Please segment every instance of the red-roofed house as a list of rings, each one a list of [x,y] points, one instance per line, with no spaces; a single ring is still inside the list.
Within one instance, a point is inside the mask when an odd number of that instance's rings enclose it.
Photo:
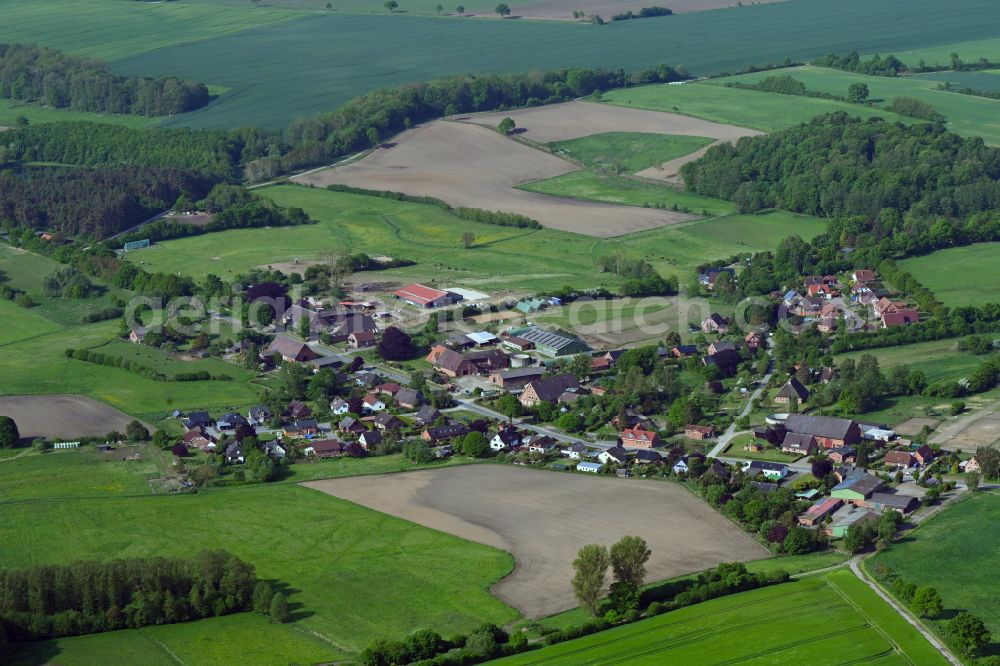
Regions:
[[[828,498],[814,505],[802,515],[798,517],[799,524],[807,526],[812,526],[824,520],[827,516],[832,514],[843,505],[843,500],[835,498]]]
[[[919,312],[914,308],[905,308],[889,312],[885,312],[881,315],[883,327],[887,328],[906,325],[919,322]]]
[[[867,269],[858,269],[852,275],[852,279],[856,282],[866,283],[874,281],[876,278],[874,271]]]
[[[624,429],[621,434],[622,446],[628,447],[650,449],[660,444],[660,439],[657,433],[653,431],[645,430],[639,427]]]
[[[692,424],[685,425],[685,436],[691,439],[700,440],[708,439],[717,436],[717,431],[714,426],[704,426]]]
[[[396,297],[418,307],[429,308],[445,306],[462,300],[461,296],[457,294],[433,288],[418,284],[411,284],[393,292]]]

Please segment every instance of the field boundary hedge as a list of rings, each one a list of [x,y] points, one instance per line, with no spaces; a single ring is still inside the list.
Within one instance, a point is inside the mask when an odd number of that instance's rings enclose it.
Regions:
[[[213,375],[207,371],[183,373],[178,373],[172,376],[168,376],[151,367],[117,356],[110,355],[85,349],[79,349],[67,348],[64,353],[69,358],[104,366],[118,368],[155,381],[164,382],[209,381],[231,381],[232,377],[228,375]]]

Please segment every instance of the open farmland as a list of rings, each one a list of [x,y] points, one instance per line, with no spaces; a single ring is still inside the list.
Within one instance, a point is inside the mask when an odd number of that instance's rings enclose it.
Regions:
[[[34,0],[5,0],[0,25],[0,41],[31,42],[109,59],[116,70],[127,75],[177,75],[230,89],[210,106],[166,121],[170,124],[204,127],[285,126],[294,118],[330,110],[374,88],[468,72],[529,71],[572,66],[615,67],[635,70],[663,63],[682,64],[697,75],[739,70],[751,63],[781,62],[787,57],[802,59],[851,50],[888,52],[995,37],[995,3],[991,0],[958,0],[947,4],[932,0],[841,0],[801,0],[593,26],[565,21],[457,20],[400,15],[363,15],[251,6],[249,2],[222,5],[181,2],[103,2],[99,0],[52,0],[41,5]],[[899,16],[920,16],[920,20],[899,20]],[[400,54],[406,54],[406,67],[399,66]]]
[[[866,663],[879,664],[948,664],[925,639],[849,571],[841,570],[822,577],[806,579],[711,600],[635,623],[493,662],[499,666],[574,666],[588,664],[650,665],[668,663],[757,663],[766,664],[805,663],[821,665]]]
[[[479,465],[390,476],[368,477],[311,482],[310,487],[457,536],[512,552],[517,565],[513,573],[492,588],[496,595],[531,618],[569,609],[577,604],[569,582],[573,572],[570,564],[581,546],[595,542],[610,543],[629,533],[643,536],[653,552],[647,567],[648,578],[655,580],[713,566],[719,562],[767,557],[769,553],[741,530],[690,493],[674,484],[534,471],[505,466]]]
[[[921,284],[933,292],[937,299],[949,307],[975,306],[994,299],[983,297],[984,293],[991,293],[1000,287],[1000,263],[997,259],[1000,248],[1000,243],[981,243],[936,251],[926,255],[905,259],[900,262],[901,267],[915,275]],[[975,280],[968,280],[969,275],[977,276]],[[956,266],[962,266],[962,271],[954,270]]]
[[[482,622],[507,623],[518,614],[488,593],[488,587],[510,571],[512,564],[509,554],[415,525],[296,485],[249,486],[181,496],[22,501],[4,505],[4,520],[0,528],[0,567],[17,567],[82,559],[159,555],[184,557],[201,548],[225,548],[254,565],[261,577],[286,585],[294,622],[283,627],[286,639],[306,644],[312,655],[308,661],[339,661],[361,649],[374,636],[403,636],[416,627],[432,627],[446,635],[471,630]],[[187,663],[217,663],[221,653],[246,652],[261,664],[269,654],[273,664],[275,652],[255,621],[236,619],[230,621],[231,630],[214,641],[196,629],[198,624],[163,627],[164,636],[177,640]],[[216,654],[211,660],[200,657],[203,651]]]
[[[947,119],[947,128],[963,136],[980,136],[989,144],[1000,144],[1000,100],[959,94],[935,89],[941,82],[953,80],[959,83],[965,74],[978,74],[979,78],[995,79],[995,85],[1000,86],[1000,76],[984,73],[942,73],[931,78],[925,78],[921,75],[894,77],[869,76],[832,69],[807,66],[784,70],[780,72],[802,82],[808,90],[844,96],[851,83],[861,82],[869,86],[870,100],[880,106],[887,107],[896,97],[905,96],[913,97],[928,103]],[[754,82],[775,73],[755,73],[735,77],[713,80],[712,85],[723,85],[730,81]],[[797,100],[796,96],[776,95],[784,99]],[[795,106],[796,102],[790,100],[789,105]]]
[[[933,383],[944,380],[956,381],[964,377],[968,377],[986,357],[974,355],[968,352],[959,351],[957,347],[959,340],[952,338],[912,344],[853,352],[836,356],[834,360],[838,365],[846,359],[858,360],[862,355],[874,355],[878,360],[881,368],[885,370],[897,366],[904,365],[913,370],[919,370],[924,373],[928,382]]]
[[[560,198],[514,189],[517,185],[534,180],[542,180],[573,171],[579,168],[562,159],[511,140],[492,130],[470,124],[435,121],[402,133],[394,140],[357,161],[295,177],[296,182],[322,187],[331,184],[435,197],[455,206],[512,212],[537,220],[547,227],[603,238],[622,235],[693,219],[691,215],[670,211],[617,207],[607,204]]]
[[[775,248],[780,240],[794,233],[808,239],[823,231],[823,220],[778,210],[756,215],[734,215],[656,229],[605,241],[550,229],[528,230],[464,221],[433,206],[287,185],[256,190],[282,206],[300,206],[319,223],[286,228],[233,230],[159,243],[148,249],[131,253],[127,256],[150,270],[181,273],[201,278],[211,272],[226,278],[253,267],[315,258],[321,250],[347,243],[352,250],[418,261],[418,265],[365,275],[367,279],[407,281],[443,281],[453,285],[488,291],[516,289],[541,290],[575,284],[581,287],[616,287],[620,281],[613,275],[595,272],[595,260],[619,247],[625,252],[648,259],[661,273],[689,278],[696,265],[743,252]],[[461,235],[468,230],[477,236],[473,249],[463,249]]]
[[[12,417],[18,425],[22,437],[66,438],[80,436],[101,436],[113,431],[123,432],[132,418],[116,409],[81,395],[14,395],[0,398],[0,414]]]
[[[32,338],[59,330],[58,325],[30,309],[25,308],[5,299],[0,299],[0,319],[5,323],[0,329],[0,345]]]
[[[1000,495],[995,491],[974,494],[948,508],[921,525],[898,544],[878,554],[866,564],[869,572],[882,563],[906,581],[935,587],[941,595],[945,611],[943,619],[929,622],[939,634],[943,633],[945,621],[955,611],[968,610],[982,618],[993,634],[992,644],[986,652],[995,654],[1000,645],[1000,582],[996,576],[981,576],[981,572],[996,571],[1000,563],[1000,554],[997,550],[997,527],[1000,523]]]

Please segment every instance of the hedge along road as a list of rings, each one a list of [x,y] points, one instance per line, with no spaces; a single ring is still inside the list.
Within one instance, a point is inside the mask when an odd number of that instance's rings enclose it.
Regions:
[[[697,75],[739,70],[752,63],[782,62],[785,58],[806,59],[832,52],[890,52],[995,36],[995,0],[882,0],[876,4],[866,0],[797,0],[793,1],[615,23],[601,26],[552,21],[451,20],[426,17],[318,13],[221,37],[170,46],[112,62],[115,71],[129,75],[176,75],[230,88],[228,92],[204,109],[168,120],[165,124],[198,127],[283,126],[296,118],[333,109],[370,89],[470,72],[524,72],[572,66],[640,69],[662,63],[684,66]],[[44,45],[59,47],[70,38],[47,40],[35,35],[21,36],[16,25],[0,26],[0,42],[29,37]],[[86,15],[76,16],[78,36],[89,28]],[[141,11],[143,3],[123,3],[122,12]],[[71,46],[78,49],[86,47],[77,36]],[[253,7],[232,8],[233,12],[254,11]]]

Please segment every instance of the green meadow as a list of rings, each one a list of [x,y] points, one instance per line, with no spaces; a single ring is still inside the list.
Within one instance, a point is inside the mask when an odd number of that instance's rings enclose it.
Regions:
[[[4,520],[0,528],[0,567],[16,567],[81,559],[155,555],[182,556],[200,549],[225,548],[255,565],[259,575],[284,587],[292,608],[293,623],[281,629],[279,642],[295,642],[289,661],[339,661],[363,648],[374,636],[401,637],[418,627],[431,627],[445,635],[470,631],[484,621],[505,625],[518,614],[490,594],[487,588],[510,571],[514,563],[507,553],[472,543],[293,484],[247,486],[176,496],[21,501],[4,504]],[[141,632],[163,643],[186,663],[224,663],[226,654],[248,654],[255,663],[273,662],[276,653],[270,639],[276,631],[261,631],[261,622],[247,616],[237,616],[211,624],[174,625]],[[31,647],[45,653],[81,642],[79,661],[120,641],[139,651],[131,631],[106,636],[71,639]],[[218,636],[207,628],[226,626]]]
[[[902,260],[899,264],[914,275],[922,285],[931,290],[940,301],[949,307],[972,306],[997,300],[991,295],[1000,284],[1000,263],[997,259],[1000,252],[1000,243],[981,243],[941,250],[925,255]],[[976,276],[971,281],[968,276]]]
[[[920,60],[924,60],[927,65],[944,66],[950,65],[952,53],[957,53],[962,61],[969,62],[974,62],[984,57],[993,62],[1000,61],[1000,38],[994,36],[989,38],[957,41],[952,43],[928,42],[928,45],[908,50],[897,50],[891,53],[908,65],[917,66]],[[883,51],[880,55],[887,55],[889,51]],[[868,54],[875,54],[872,50]]]
[[[880,367],[885,371],[896,366],[905,365],[914,370],[923,371],[929,383],[949,379],[955,381],[970,374],[986,358],[965,352],[961,352],[957,349],[958,339],[951,338],[926,342],[842,354],[835,357],[835,363],[839,364],[846,359],[856,360],[863,355],[873,355],[878,359]]]
[[[548,143],[547,147],[554,153],[591,169],[617,169],[632,173],[690,154],[714,142],[711,138],[691,136],[629,132],[608,132],[570,140]]]
[[[992,652],[1000,645],[1000,584],[995,576],[982,574],[995,571],[1000,564],[1000,555],[996,547],[996,526],[1000,520],[1000,495],[995,491],[979,492],[951,506],[907,534],[902,541],[866,562],[865,566],[872,573],[879,564],[885,565],[908,582],[935,587],[941,595],[946,618],[961,610],[971,611],[986,622],[993,634]],[[929,622],[938,633],[944,633],[944,619]]]
[[[465,221],[432,206],[289,185],[256,190],[282,206],[302,206],[318,224],[276,229],[232,230],[160,243],[148,249],[132,253],[128,257],[151,270],[185,273],[199,278],[211,272],[228,279],[252,267],[315,258],[323,249],[347,243],[352,250],[403,258],[418,262],[415,266],[377,273],[405,280],[432,280],[438,283],[489,289],[522,289],[538,291],[567,285],[616,287],[620,281],[613,275],[596,272],[595,260],[618,247],[632,255],[647,258],[664,273],[688,276],[696,265],[743,252],[774,248],[781,239],[795,233],[807,239],[821,232],[825,224],[818,219],[777,210],[757,215],[734,215],[656,229],[607,240],[548,229],[526,230]],[[464,249],[461,236],[467,230],[477,237],[472,249]]]
[[[493,662],[500,666],[603,664],[724,663],[740,662],[834,664],[857,663],[898,664],[943,664],[947,663],[921,635],[847,569],[825,575],[719,598],[631,624]]]
[[[880,107],[888,106],[895,97],[908,96],[927,102],[946,118],[948,129],[964,136],[980,136],[989,144],[1000,144],[1000,100],[992,99],[936,90],[940,80],[924,79],[919,76],[889,77],[868,76],[837,70],[807,66],[779,72],[803,82],[808,90],[845,96],[850,83],[864,82],[870,90],[870,100]],[[754,82],[775,73],[756,73],[712,81],[715,86],[731,81]],[[794,107],[799,99],[812,99],[793,96],[773,94],[772,96]],[[857,108],[858,105],[845,104],[844,106]],[[962,77],[961,73],[946,78]],[[1000,77],[995,77],[999,84]]]
[[[75,111],[67,109],[60,109],[34,104],[28,104],[13,100],[5,99],[0,99],[0,126],[10,127],[14,126],[19,118],[24,117],[32,124],[37,124],[55,122],[88,121],[122,125],[130,127],[144,127],[158,123],[163,118],[132,115],[96,113]]]
[[[0,319],[5,323],[0,329],[0,346],[19,341],[33,338],[60,330],[59,325],[47,319],[33,310],[19,306],[12,301],[0,298]]]

